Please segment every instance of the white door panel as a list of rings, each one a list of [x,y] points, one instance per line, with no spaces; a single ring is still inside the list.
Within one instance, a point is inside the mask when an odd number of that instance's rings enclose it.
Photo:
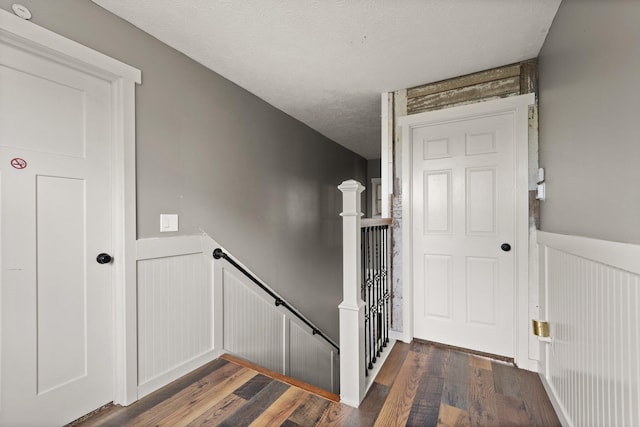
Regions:
[[[514,356],[515,294],[514,253],[501,251],[501,243],[514,244],[515,222],[514,117],[511,112],[421,126],[411,127],[412,167],[413,268],[414,298],[414,335],[419,338],[506,356]]]
[[[113,400],[113,319],[111,266],[96,263],[97,253],[112,251],[111,127],[111,94],[110,83],[55,62],[5,44],[0,44],[0,232],[2,242],[0,256],[1,344],[1,363],[0,426],[62,425]],[[23,159],[27,166],[20,170],[12,166],[12,159]]]

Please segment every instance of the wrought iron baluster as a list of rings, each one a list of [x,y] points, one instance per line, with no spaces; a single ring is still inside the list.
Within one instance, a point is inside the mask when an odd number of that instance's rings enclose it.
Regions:
[[[390,305],[389,280],[389,262],[390,256],[388,243],[389,233],[389,228],[386,224],[383,228],[384,228],[383,240],[383,250],[384,264],[383,273],[385,314],[385,339],[384,346],[388,345],[389,339],[389,323]]]
[[[376,355],[379,359],[380,355],[381,346],[380,345],[382,333],[380,321],[382,313],[381,314],[380,299],[380,261],[379,257],[380,253],[379,241],[380,233],[380,226],[374,226],[375,234],[375,254],[376,295],[376,322],[375,326],[376,332]]]
[[[389,341],[390,312],[389,273],[389,254],[388,225],[374,225],[361,228],[361,242],[362,272],[361,290],[362,298],[365,304],[365,373],[368,377],[368,370],[373,369],[373,365],[380,356]]]

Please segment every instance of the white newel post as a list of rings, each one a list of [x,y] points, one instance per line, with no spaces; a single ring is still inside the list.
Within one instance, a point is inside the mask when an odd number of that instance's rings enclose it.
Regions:
[[[360,183],[354,180],[346,180],[338,188],[343,194],[343,211],[341,215],[343,219],[343,302],[339,305],[340,321],[340,388],[341,402],[354,407],[358,407],[364,396],[365,389],[364,360],[364,303],[361,298],[360,290],[361,276],[361,237],[360,233],[361,217],[361,194],[365,189]]]

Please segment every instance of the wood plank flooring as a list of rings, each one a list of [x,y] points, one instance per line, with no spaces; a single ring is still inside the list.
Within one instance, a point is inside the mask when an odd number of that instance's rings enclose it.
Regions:
[[[270,377],[268,371],[243,364],[235,358],[218,359],[125,408],[117,406],[111,407],[76,425],[91,427],[110,426],[372,426],[561,426],[559,421],[537,375],[500,362],[446,348],[442,348],[426,343],[396,344],[360,407],[356,409],[346,406],[315,393]]]

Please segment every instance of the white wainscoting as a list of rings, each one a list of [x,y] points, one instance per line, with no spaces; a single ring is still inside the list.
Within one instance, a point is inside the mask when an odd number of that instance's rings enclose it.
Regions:
[[[137,248],[138,337],[138,395],[142,397],[217,357],[221,352],[215,351],[213,336],[213,290],[210,260],[203,254],[200,236],[183,236],[179,237],[138,240]]]
[[[545,313],[550,324],[551,343],[544,343],[542,359],[543,381],[557,410],[565,425],[586,426],[597,425],[640,426],[640,246],[578,237],[538,232],[540,263],[540,283],[544,293],[541,315]]]
[[[138,398],[142,397],[214,359],[226,351],[273,370],[336,393],[339,387],[338,358],[335,349],[282,307],[276,307],[273,300],[225,260],[213,260],[212,251],[221,246],[207,235],[144,239],[137,240],[138,344]]]
[[[338,392],[336,379],[339,375],[336,369],[337,350],[319,336],[313,334],[310,328],[281,306],[276,306],[274,299],[254,284],[226,261],[219,261],[216,266],[216,276],[222,279],[224,339],[223,345],[225,350],[272,370],[335,393]]]

